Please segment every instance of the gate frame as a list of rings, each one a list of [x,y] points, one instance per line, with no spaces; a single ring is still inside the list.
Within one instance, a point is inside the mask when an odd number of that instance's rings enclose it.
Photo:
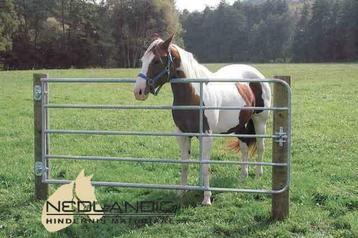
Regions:
[[[47,74],[33,74],[33,81],[34,127],[34,150],[35,198],[46,200],[48,196],[49,184],[65,184],[71,182],[70,180],[62,180],[48,179],[50,175],[49,166],[49,159],[102,160],[107,160],[161,163],[176,163],[181,164],[185,163],[200,164],[199,180],[200,186],[161,185],[107,182],[91,182],[96,186],[118,186],[123,187],[186,190],[215,191],[227,191],[272,194],[272,206],[271,215],[274,220],[283,220],[289,216],[289,195],[291,148],[291,76],[274,76],[274,79],[255,80],[256,81],[273,83],[273,99],[271,107],[244,107],[247,109],[252,109],[273,110],[273,134],[269,137],[266,135],[239,135],[245,137],[260,137],[273,139],[272,148],[272,162],[252,162],[203,160],[202,155],[202,139],[204,136],[219,137],[234,137],[235,135],[214,134],[210,135],[203,132],[202,118],[205,110],[237,110],[243,108],[237,107],[208,107],[203,105],[203,84],[209,81],[207,79],[197,80],[186,80],[185,84],[191,82],[200,83],[200,106],[124,106],[102,105],[75,105],[69,104],[63,105],[49,104],[49,94],[48,83],[134,83],[133,79],[107,79],[65,78],[49,78]],[[102,157],[88,156],[53,156],[49,155],[49,133],[74,134],[119,135],[164,136],[198,136],[200,141],[200,161],[195,160],[184,161],[176,160],[133,158]],[[200,133],[158,133],[106,131],[62,130],[48,130],[48,108],[117,109],[153,109],[200,110]],[[203,164],[242,164],[272,166],[272,190],[217,188],[206,188],[202,186],[202,174],[201,169]],[[239,80],[235,79],[235,81],[244,82],[252,82],[253,80]],[[233,82],[233,78],[229,80],[220,80],[220,82]],[[175,79],[174,83],[183,83],[182,81]]]

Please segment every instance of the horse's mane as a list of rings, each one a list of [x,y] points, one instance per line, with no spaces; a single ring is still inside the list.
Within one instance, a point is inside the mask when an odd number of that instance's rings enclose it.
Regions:
[[[186,51],[180,47],[174,44],[172,45],[178,50],[181,60],[181,67],[183,71],[187,78],[194,78],[192,79],[201,78],[209,78],[213,73],[209,71],[206,67],[198,63],[197,61],[194,57],[192,53]]]

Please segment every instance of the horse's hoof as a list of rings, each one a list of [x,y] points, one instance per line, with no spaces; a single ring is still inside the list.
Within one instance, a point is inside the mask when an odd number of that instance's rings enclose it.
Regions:
[[[243,169],[242,171],[241,169],[241,174],[240,175],[242,179],[243,179],[247,178],[249,174],[248,171],[248,170]]]
[[[202,205],[209,206],[211,205],[211,199],[209,198],[204,198],[203,202],[202,200]]]
[[[263,168],[261,167],[257,167],[259,168],[256,168],[255,178],[258,179],[260,179],[263,175]]]

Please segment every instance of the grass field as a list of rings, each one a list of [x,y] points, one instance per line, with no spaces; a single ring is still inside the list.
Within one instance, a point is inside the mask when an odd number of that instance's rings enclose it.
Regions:
[[[292,75],[293,106],[292,180],[291,191],[290,218],[282,222],[271,222],[270,217],[271,197],[262,195],[223,193],[213,193],[214,202],[211,207],[200,206],[202,193],[189,192],[179,199],[175,192],[167,191],[126,189],[109,187],[96,189],[97,198],[103,204],[119,201],[134,201],[150,199],[168,200],[173,199],[181,204],[181,208],[170,221],[146,225],[108,224],[76,224],[57,233],[50,234],[42,226],[40,218],[43,201],[34,200],[33,142],[32,74],[36,71],[0,72],[0,237],[224,237],[228,236],[239,237],[358,237],[358,122],[358,64],[288,64],[276,65],[256,65],[266,76],[279,75]],[[146,157],[151,158],[179,158],[179,149],[174,138],[99,136],[69,136],[57,135],[51,137],[51,153],[59,154]],[[154,131],[172,131],[174,127],[170,111],[112,111],[84,110],[80,111],[51,109],[50,128],[55,129],[82,129]],[[82,168],[96,180],[111,181],[179,184],[180,169],[178,165],[155,165],[139,163],[107,162],[52,161],[51,166],[53,178],[74,179]],[[57,103],[140,104],[133,99],[132,85],[105,84],[101,85],[52,85],[50,102]],[[254,169],[250,169],[250,176],[244,183],[239,180],[240,169],[235,166],[212,165],[211,186],[254,188],[270,188],[271,169],[266,167],[264,177],[258,181],[254,179]],[[52,70],[35,72],[47,72],[53,77],[134,77],[138,70],[114,69],[88,69],[84,70]],[[226,149],[225,140],[216,140],[211,158],[219,160],[237,160],[236,155]],[[172,99],[170,89],[167,85],[156,98],[152,96],[145,104],[170,104]],[[191,166],[189,184],[196,184],[197,166]],[[267,141],[265,161],[270,161],[271,142]],[[193,143],[193,159],[198,157],[198,142]],[[222,65],[208,65],[213,71]],[[51,186],[52,193],[56,186]]]

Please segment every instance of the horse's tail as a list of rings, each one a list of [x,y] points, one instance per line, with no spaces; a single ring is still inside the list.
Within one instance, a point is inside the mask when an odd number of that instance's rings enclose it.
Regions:
[[[239,138],[236,138],[230,141],[229,146],[230,149],[233,150],[238,153],[240,152],[240,140],[247,144],[249,149],[249,153],[250,157],[251,157],[256,154],[257,148],[256,138],[255,137],[251,138],[240,138],[240,136],[237,137]],[[253,121],[254,120],[250,119],[247,124],[245,132],[250,135],[255,135],[256,133]]]

